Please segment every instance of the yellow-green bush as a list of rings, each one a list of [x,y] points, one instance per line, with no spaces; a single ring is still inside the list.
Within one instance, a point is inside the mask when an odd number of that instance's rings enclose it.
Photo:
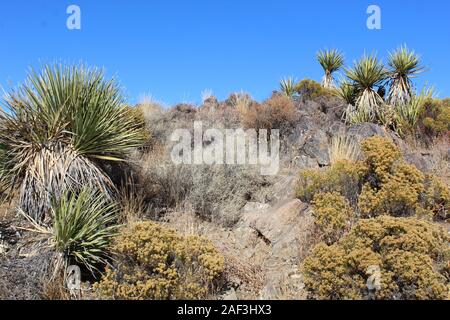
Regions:
[[[415,166],[407,164],[401,155],[399,148],[389,141],[380,137],[374,137],[364,141],[361,146],[366,158],[366,164],[369,169],[364,186],[358,200],[359,211],[363,217],[374,217],[383,214],[389,214],[395,216],[427,215],[435,219],[447,219],[450,205],[450,194],[449,189],[438,177],[424,175]]]
[[[214,283],[220,276],[224,268],[224,259],[210,242],[197,236],[184,237],[171,230],[152,222],[139,222],[126,227],[118,236],[112,249],[116,256],[116,263],[114,268],[108,268],[102,279],[95,287],[100,297],[111,299],[155,300],[178,299],[201,299],[207,297],[211,291]]]
[[[316,246],[311,255],[306,258],[301,268],[304,278],[304,282],[311,298],[319,299],[448,299],[449,268],[450,256],[448,234],[442,229],[428,222],[412,218],[397,218],[385,216],[372,219],[361,220],[355,227],[336,244],[329,246],[323,243]]]
[[[416,168],[403,162],[401,162],[387,171],[384,169],[375,168],[374,170],[383,171],[381,176],[376,175],[380,180],[378,187],[372,187],[370,183],[365,184],[359,197],[359,208],[362,216],[368,217],[372,217],[387,213],[394,216],[409,216],[415,214],[416,210],[419,205],[420,196],[424,190],[424,175]]]
[[[302,170],[300,173],[296,193],[297,197],[303,201],[307,202],[311,202],[315,194],[330,192],[337,192],[349,199],[352,204],[356,202],[359,193],[361,189],[362,181],[366,171],[366,167],[363,163],[359,162],[354,163],[349,161],[340,161],[332,166],[320,170],[312,169]]]
[[[390,141],[385,138],[379,136],[375,136],[365,140],[360,144],[365,157],[365,161],[368,166],[370,174],[375,178],[375,183],[381,183],[390,179],[392,173],[396,163],[401,159],[402,155],[398,147]]]
[[[422,113],[422,117],[421,121],[426,133],[432,136],[448,135],[450,131],[450,98],[442,100],[432,99],[428,99],[424,104]]]
[[[440,220],[450,220],[450,190],[448,186],[441,180],[434,176],[430,175],[425,178],[425,191],[423,195],[425,209],[429,211],[434,217]]]
[[[295,91],[304,99],[315,99],[319,97],[330,97],[334,95],[332,91],[323,87],[321,84],[313,80],[308,79],[304,79],[297,84],[296,87]]]
[[[315,218],[315,223],[323,235],[326,242],[330,244],[336,242],[343,234],[349,226],[354,214],[347,199],[338,193],[334,192],[335,193],[322,193],[316,194],[312,203],[313,205],[313,215]]]
[[[449,218],[450,194],[448,186],[435,176],[426,176],[414,166],[406,163],[402,156],[400,149],[393,142],[378,136],[362,141],[361,147],[365,160],[358,162],[340,161],[330,167],[321,170],[311,169],[301,171],[296,192],[298,198],[306,202],[311,202],[315,195],[320,193],[337,192],[349,200],[351,205],[358,208],[362,217],[367,218],[374,217],[384,214],[395,216],[427,215],[439,220],[445,220]]]

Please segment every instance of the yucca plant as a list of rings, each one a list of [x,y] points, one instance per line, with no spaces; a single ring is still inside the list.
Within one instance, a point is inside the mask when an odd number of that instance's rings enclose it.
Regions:
[[[379,107],[384,104],[383,98],[379,95],[377,87],[382,86],[387,76],[387,72],[385,68],[375,55],[365,56],[358,61],[356,61],[354,67],[346,70],[346,75],[353,83],[358,93],[358,97],[355,102],[360,121],[366,122],[375,120]]]
[[[280,88],[283,93],[287,96],[289,97],[293,97],[295,95],[296,91],[296,81],[294,78],[290,77],[289,78],[285,78],[280,81]]]
[[[322,82],[323,87],[329,89],[334,87],[334,82],[333,73],[337,72],[343,67],[344,63],[344,57],[342,53],[335,49],[331,50],[318,51],[317,58],[325,73]]]
[[[400,134],[404,134],[408,130],[412,131],[416,128],[419,118],[424,106],[425,102],[433,98],[433,89],[424,89],[417,95],[413,95],[410,99],[408,103],[395,106],[395,114],[397,125],[397,130]]]
[[[387,102],[392,105],[405,105],[410,102],[414,95],[412,81],[411,79],[424,71],[419,56],[414,51],[410,50],[405,46],[402,46],[393,53],[390,54],[388,63],[389,69],[389,81],[390,89],[388,95]]]
[[[358,97],[358,91],[355,85],[350,82],[346,79],[343,79],[340,83],[339,85],[333,92],[335,95],[343,100],[348,104],[346,105],[352,105],[354,106]]]
[[[86,186],[112,196],[114,185],[102,168],[101,163],[124,160],[127,151],[142,145],[144,137],[142,126],[132,114],[129,108],[124,108],[120,88],[114,79],[106,82],[102,71],[81,66],[73,66],[51,65],[46,67],[39,73],[32,71],[24,85],[8,94],[4,100],[4,110],[0,114],[0,143],[3,147],[3,161],[0,176],[1,185],[11,193],[20,185],[20,206],[23,211],[37,221],[44,221],[53,197],[57,198],[67,190],[75,191]]]
[[[53,199],[52,203],[51,212],[53,216],[53,226],[51,230],[53,248],[59,253],[62,260],[59,265],[66,265],[73,263],[82,265],[92,272],[98,271],[98,267],[106,264],[109,257],[108,251],[108,247],[111,240],[116,234],[118,227],[116,223],[118,210],[116,205],[105,198],[103,194],[97,191],[93,191],[88,188],[83,188],[79,193],[75,193],[67,191],[62,194],[59,199]]]

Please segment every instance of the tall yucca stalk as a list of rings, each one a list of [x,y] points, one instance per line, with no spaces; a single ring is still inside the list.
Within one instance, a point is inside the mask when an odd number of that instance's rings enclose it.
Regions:
[[[413,87],[411,79],[424,71],[424,69],[421,65],[420,58],[414,51],[410,50],[405,46],[402,46],[393,53],[390,54],[388,63],[389,69],[389,80],[390,88],[387,101],[390,104],[400,106],[408,104],[414,96]]]
[[[375,55],[365,56],[358,61],[356,61],[354,67],[346,70],[346,75],[353,83],[359,95],[356,101],[356,108],[360,116],[360,121],[373,121],[376,117],[378,111],[378,108],[384,104],[383,98],[379,95],[376,87],[381,86],[386,79],[387,75],[387,72],[385,68]]]
[[[322,82],[323,87],[328,88],[334,88],[334,82],[333,73],[337,72],[343,67],[344,63],[344,57],[342,53],[335,49],[331,50],[318,51],[317,58],[325,73]]]
[[[292,77],[287,77],[289,78],[285,78],[280,81],[280,88],[281,90],[285,95],[289,97],[293,97],[296,92],[296,80]]]
[[[1,184],[11,192],[20,184],[20,206],[23,211],[38,221],[42,221],[49,210],[51,199],[59,196],[67,190],[75,191],[87,186],[111,196],[114,189],[112,182],[102,169],[99,162],[122,161],[128,151],[141,145],[143,141],[142,124],[138,123],[128,108],[124,108],[120,88],[114,80],[105,81],[102,71],[81,66],[70,66],[54,65],[47,66],[39,73],[32,71],[25,84],[6,96],[4,102],[4,111],[0,113],[0,144],[3,148],[2,155],[3,160],[0,176]]]

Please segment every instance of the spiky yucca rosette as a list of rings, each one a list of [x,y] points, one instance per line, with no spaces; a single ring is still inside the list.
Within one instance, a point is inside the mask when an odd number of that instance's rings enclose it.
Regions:
[[[5,97],[4,102],[4,110],[0,113],[1,183],[3,189],[11,194],[20,185],[19,205],[22,210],[36,221],[43,222],[50,208],[52,199],[57,198],[67,190],[76,192],[84,187],[91,187],[107,197],[111,196],[114,190],[114,185],[98,163],[102,161],[122,161],[127,152],[143,143],[142,124],[138,123],[128,109],[123,107],[123,100],[118,86],[114,80],[105,81],[101,71],[80,66],[64,67],[60,65],[46,66],[41,73],[31,72],[25,84]]]
[[[390,105],[397,106],[404,106],[411,102],[414,97],[414,92],[411,79],[424,71],[424,69],[421,65],[419,56],[413,51],[409,50],[406,46],[403,46],[389,56],[389,73],[390,81],[389,79],[390,88],[387,101]]]
[[[354,112],[357,116],[357,122],[367,122],[374,121],[379,113],[384,103],[384,101],[377,91],[377,87],[381,86],[386,79],[387,75],[387,71],[374,54],[369,56],[364,56],[361,60],[357,61],[352,69],[347,69],[346,72],[347,77],[351,80],[357,93],[357,97],[355,103],[355,108]]]
[[[335,87],[334,82],[333,74],[338,71],[343,67],[344,63],[344,57],[342,53],[335,49],[331,50],[319,51],[317,55],[317,58],[324,71],[325,74],[322,80],[322,84],[324,88],[330,89]]]

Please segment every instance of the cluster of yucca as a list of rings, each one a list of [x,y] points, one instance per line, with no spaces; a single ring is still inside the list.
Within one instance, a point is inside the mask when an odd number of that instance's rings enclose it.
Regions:
[[[348,105],[346,113],[346,122],[355,123],[379,121],[385,124],[392,124],[396,122],[406,122],[412,125],[417,121],[417,116],[410,118],[416,114],[417,102],[422,100],[414,91],[412,79],[424,70],[417,54],[404,46],[389,55],[387,68],[374,54],[364,56],[359,60],[355,62],[353,68],[345,68],[346,79],[342,80],[339,86],[335,91],[337,96],[341,97]],[[334,49],[318,53],[318,60],[325,72],[323,86],[330,88],[333,84],[333,73],[341,69],[344,64],[343,55]]]
[[[109,227],[113,220],[114,211],[110,204],[114,201],[115,187],[104,168],[104,163],[124,160],[128,151],[143,144],[142,126],[129,108],[124,107],[120,89],[115,80],[106,81],[102,71],[81,66],[66,67],[61,65],[46,66],[41,72],[32,72],[22,86],[6,95],[0,117],[0,185],[3,193],[11,196],[19,189],[19,208],[36,225],[52,230],[55,247],[67,257],[73,258],[90,269],[96,264],[102,261],[106,244],[114,228]]]

